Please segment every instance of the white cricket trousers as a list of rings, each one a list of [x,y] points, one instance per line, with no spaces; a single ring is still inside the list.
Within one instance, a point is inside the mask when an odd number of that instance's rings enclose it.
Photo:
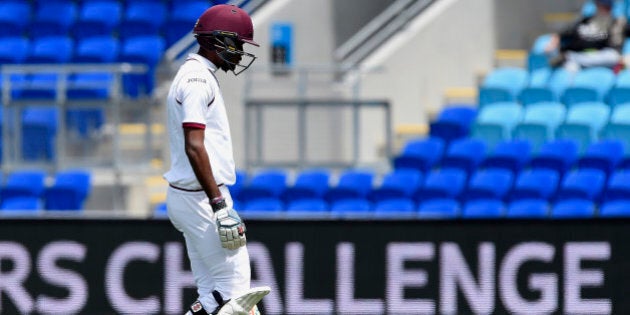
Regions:
[[[195,279],[199,296],[199,300],[207,311],[213,311],[218,305],[212,294],[212,290],[217,290],[225,300],[238,297],[243,292],[250,288],[250,280],[251,272],[248,252],[245,246],[235,250],[222,248],[218,234],[214,215],[205,192],[201,191],[197,192],[185,191],[170,187],[167,191],[167,206],[168,216],[175,228],[183,233],[191,266],[192,273]],[[232,207],[233,201],[226,186],[220,186],[220,190],[228,205]]]

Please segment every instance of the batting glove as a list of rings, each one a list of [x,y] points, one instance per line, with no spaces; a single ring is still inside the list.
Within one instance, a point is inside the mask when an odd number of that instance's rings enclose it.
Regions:
[[[246,235],[245,237],[246,228],[244,223],[236,211],[230,207],[224,202],[213,203],[211,204],[216,215],[216,219],[218,231],[222,247],[232,250],[238,249],[240,247],[245,246],[246,242]]]

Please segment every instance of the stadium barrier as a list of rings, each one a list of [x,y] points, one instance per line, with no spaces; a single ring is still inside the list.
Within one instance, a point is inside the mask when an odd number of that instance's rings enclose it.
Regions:
[[[630,265],[630,220],[584,220],[492,221],[248,221],[249,252],[251,257],[253,285],[267,284],[274,290],[263,301],[262,314],[497,314],[522,313],[630,314],[630,301],[627,297],[630,287],[626,271]],[[45,313],[76,314],[178,314],[196,297],[181,235],[165,220],[56,220],[2,219],[0,223],[0,314]]]

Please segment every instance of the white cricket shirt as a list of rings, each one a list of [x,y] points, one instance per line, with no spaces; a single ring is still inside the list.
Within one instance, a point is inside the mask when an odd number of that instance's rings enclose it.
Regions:
[[[197,54],[190,54],[185,62],[179,69],[171,85],[167,100],[167,126],[170,144],[171,166],[169,171],[164,174],[164,178],[171,184],[180,188],[192,190],[202,189],[195,175],[185,151],[184,128],[200,128],[205,130],[204,144],[210,161],[214,178],[218,184],[231,185],[235,183],[235,167],[229,123],[224,102],[217,79],[213,74],[218,68],[207,59]]]

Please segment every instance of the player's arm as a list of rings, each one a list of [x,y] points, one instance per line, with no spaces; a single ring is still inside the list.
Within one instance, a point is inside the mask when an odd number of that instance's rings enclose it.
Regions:
[[[216,182],[212,172],[212,167],[210,163],[208,155],[204,145],[204,129],[202,128],[192,126],[186,127],[185,125],[184,129],[185,147],[185,151],[197,179],[208,197],[211,201],[217,197],[221,197],[221,193]]]

